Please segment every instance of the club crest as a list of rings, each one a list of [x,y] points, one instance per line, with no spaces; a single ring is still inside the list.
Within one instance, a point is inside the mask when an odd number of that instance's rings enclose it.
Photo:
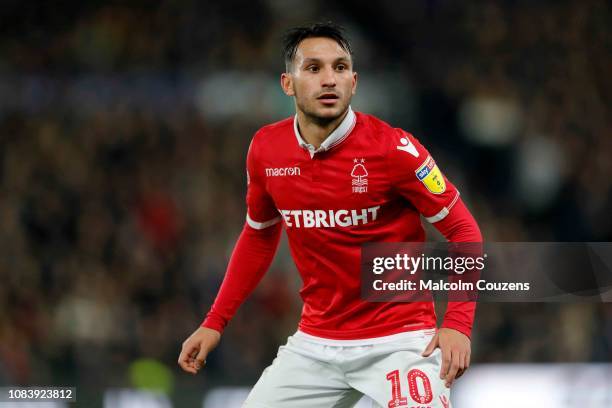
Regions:
[[[352,182],[352,193],[363,193],[367,192],[368,180],[367,178],[368,174],[367,170],[364,164],[366,160],[362,158],[360,159],[355,158],[353,162],[354,164],[353,168],[351,172]]]

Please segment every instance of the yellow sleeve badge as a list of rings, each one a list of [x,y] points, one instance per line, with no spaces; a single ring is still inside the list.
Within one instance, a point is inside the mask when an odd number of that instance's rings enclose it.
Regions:
[[[424,163],[415,171],[416,176],[426,187],[431,193],[436,194],[441,194],[445,192],[446,186],[444,178],[440,170],[432,157],[428,156]]]

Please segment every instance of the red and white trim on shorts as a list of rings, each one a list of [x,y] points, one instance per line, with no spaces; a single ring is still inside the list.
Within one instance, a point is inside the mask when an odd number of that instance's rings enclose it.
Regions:
[[[362,339],[341,340],[335,339],[330,339],[311,335],[299,330],[292,336],[295,338],[319,344],[330,346],[339,346],[343,347],[354,346],[363,346],[388,343],[406,340],[424,338],[432,336],[436,334],[436,328],[408,331],[386,336]]]

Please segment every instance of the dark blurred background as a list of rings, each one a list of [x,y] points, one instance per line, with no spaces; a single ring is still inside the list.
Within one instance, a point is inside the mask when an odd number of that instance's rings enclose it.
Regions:
[[[353,108],[377,116],[416,135],[427,146],[472,209],[487,241],[612,241],[612,7],[609,1],[416,1],[342,2],[279,0],[165,1],[2,2],[0,21],[0,384],[78,385],[84,406],[99,404],[102,390],[110,387],[157,388],[180,400],[217,385],[251,385],[273,358],[279,345],[295,330],[300,311],[298,275],[284,243],[268,275],[228,327],[220,346],[210,357],[205,372],[194,378],[180,372],[176,363],[182,341],[197,327],[215,296],[245,216],[245,156],[252,134],[262,125],[292,115],[294,102],[281,92],[278,79],[283,67],[279,45],[283,31],[292,26],[329,18],[344,25],[353,41],[360,81]],[[473,336],[473,362],[603,362],[612,360],[612,307],[594,304],[480,304]]]

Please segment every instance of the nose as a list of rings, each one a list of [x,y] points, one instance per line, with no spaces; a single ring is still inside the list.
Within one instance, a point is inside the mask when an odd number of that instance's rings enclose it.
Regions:
[[[336,86],[336,81],[335,72],[333,68],[329,67],[324,70],[322,77],[321,75],[321,82],[322,80],[321,86],[325,88],[332,88]]]

